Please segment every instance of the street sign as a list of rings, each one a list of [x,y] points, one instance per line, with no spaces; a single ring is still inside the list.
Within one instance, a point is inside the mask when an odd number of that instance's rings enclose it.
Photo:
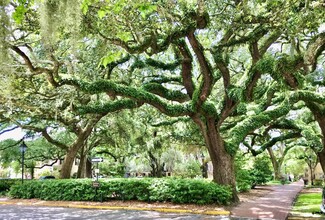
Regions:
[[[92,182],[92,187],[97,188],[101,187],[100,186],[100,183],[96,181]]]
[[[91,161],[92,162],[94,163],[103,162],[103,158],[92,158]]]

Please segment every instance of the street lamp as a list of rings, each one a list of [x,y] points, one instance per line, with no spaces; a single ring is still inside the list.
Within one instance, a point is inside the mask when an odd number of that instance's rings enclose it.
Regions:
[[[205,162],[205,157],[203,153],[203,151],[200,156],[200,157],[202,161],[202,176],[203,178],[207,178],[207,168]]]
[[[23,141],[21,145],[20,146],[20,151],[22,154],[22,183],[23,185],[24,177],[24,155],[27,149],[27,147],[24,141]]]
[[[312,157],[310,156],[308,157],[309,163],[310,173],[311,185],[313,185],[313,173],[312,168],[313,170],[312,165]]]

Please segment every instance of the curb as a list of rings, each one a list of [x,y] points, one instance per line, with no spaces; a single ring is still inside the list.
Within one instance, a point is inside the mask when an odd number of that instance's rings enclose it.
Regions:
[[[38,206],[59,207],[74,208],[89,209],[93,209],[114,210],[123,210],[144,211],[154,211],[168,213],[188,213],[193,214],[214,215],[230,216],[230,211],[226,211],[222,210],[218,211],[216,210],[196,211],[184,209],[180,209],[160,208],[147,208],[120,206],[104,206],[78,205],[70,204],[66,205],[54,204],[47,204],[47,202],[35,204],[30,203],[26,203],[8,202],[10,201],[3,202],[5,201],[0,201],[0,205],[19,205]]]

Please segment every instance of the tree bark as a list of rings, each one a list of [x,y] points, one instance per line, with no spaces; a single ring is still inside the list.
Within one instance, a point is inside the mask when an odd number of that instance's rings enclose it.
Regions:
[[[81,178],[85,177],[85,168],[86,164],[85,161],[86,163],[85,159],[86,161],[86,156],[84,152],[84,147],[85,147],[84,145],[81,149],[80,156],[80,162],[78,166],[77,177],[77,178]]]
[[[268,153],[269,153],[273,168],[274,172],[274,179],[277,180],[281,180],[281,171],[282,161],[279,162],[275,156],[273,152],[272,148],[267,148]]]
[[[207,119],[207,122],[205,124],[200,118],[194,118],[195,122],[198,124],[203,135],[206,143],[213,167],[213,181],[218,184],[223,185],[227,185],[231,187],[233,195],[231,203],[238,203],[239,201],[236,188],[235,170],[234,161],[234,157],[232,156],[226,151],[224,141],[221,136],[219,131],[216,128],[214,119]]]
[[[208,178],[208,163],[204,161],[202,161],[201,169],[202,171],[202,177],[204,178]]]
[[[76,157],[77,153],[79,149],[79,147],[75,146],[73,147],[71,147],[67,152],[61,168],[60,174],[60,178],[63,179],[69,179],[71,176],[71,172],[74,160]]]
[[[33,165],[30,169],[31,177],[31,179],[34,179],[35,169],[35,168]]]
[[[149,157],[151,161],[151,165],[150,165],[152,169],[151,171],[151,175],[154,177],[158,177],[158,178],[162,177],[163,171],[163,166],[164,165],[160,164],[160,160],[154,156],[152,152],[150,151],[148,152],[149,156]]]
[[[61,179],[65,179],[70,178],[71,174],[71,171],[74,160],[76,158],[78,151],[87,143],[85,143],[87,139],[90,135],[92,131],[92,130],[97,123],[103,116],[97,116],[92,120],[88,121],[88,122],[84,129],[79,129],[78,136],[67,152],[67,153],[61,168],[60,177]]]
[[[324,174],[325,172],[325,116],[319,114],[312,111],[315,117],[315,118],[319,125],[321,130],[322,136],[322,141],[323,147],[321,151],[317,153],[317,155],[319,159],[320,164]],[[312,109],[311,107],[310,109]]]
[[[87,158],[86,160],[85,175],[86,178],[91,178],[92,176],[92,165],[91,161]]]

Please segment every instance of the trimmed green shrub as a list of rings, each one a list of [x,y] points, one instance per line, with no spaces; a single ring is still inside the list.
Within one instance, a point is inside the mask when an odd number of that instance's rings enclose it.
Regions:
[[[0,195],[4,195],[8,193],[10,189],[11,186],[20,182],[22,180],[18,179],[0,179]]]
[[[231,189],[225,186],[221,186],[209,181],[204,180],[186,179],[164,178],[157,179],[155,178],[144,178],[138,179],[134,178],[120,179],[112,179],[100,180],[100,186],[97,190],[97,194],[104,200],[111,200],[115,199],[120,200],[158,201],[169,201],[175,203],[183,203],[210,204],[214,203],[219,204],[228,204],[232,196]],[[10,190],[10,196],[14,198],[27,198],[25,199],[38,198],[44,200],[56,200],[79,201],[90,201],[95,200],[95,190],[92,186],[92,181],[89,179],[79,179],[59,180],[47,180],[43,181],[35,180],[26,182],[22,185],[13,185]]]
[[[270,168],[270,160],[267,156],[264,156],[260,157],[256,157],[254,163],[253,168],[251,171],[251,175],[254,179],[255,183],[255,185],[260,185],[264,184],[272,179],[272,171]]]
[[[314,181],[313,179],[314,185],[315,186],[323,186],[324,180],[320,179],[315,179]]]
[[[250,190],[250,189],[254,187],[255,179],[251,174],[251,173],[249,170],[245,169],[237,169],[236,172],[236,183],[237,191],[240,192],[246,192]]]
[[[236,188],[238,192],[244,192],[248,191],[253,187],[255,180],[254,176],[251,175],[251,171],[245,168],[247,163],[247,158],[246,158],[242,155],[236,155],[235,165],[236,183]]]

